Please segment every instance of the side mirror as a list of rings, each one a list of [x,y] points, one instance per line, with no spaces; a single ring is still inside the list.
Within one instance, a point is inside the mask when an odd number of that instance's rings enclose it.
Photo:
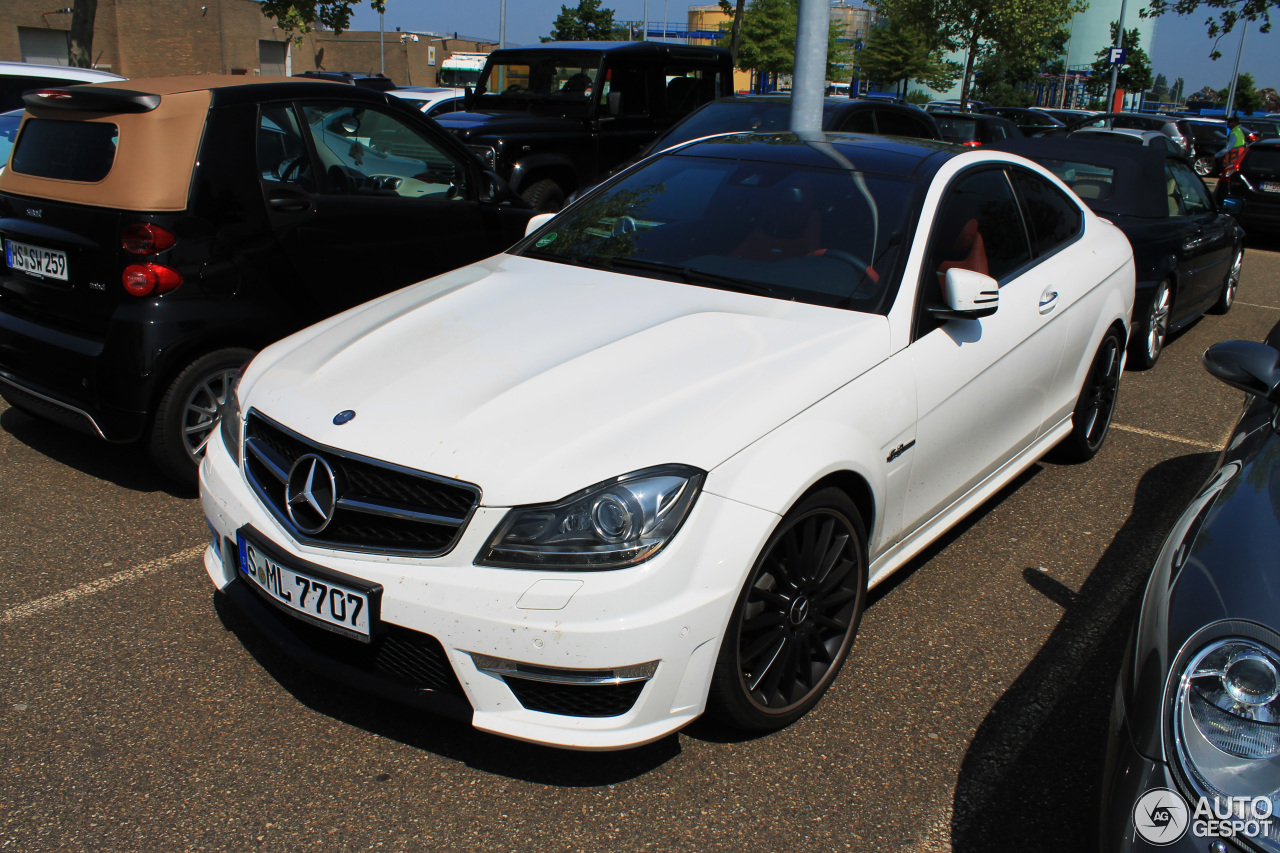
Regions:
[[[943,306],[929,309],[934,315],[944,319],[976,319],[992,315],[998,308],[999,294],[998,283],[991,277],[975,271],[959,268],[951,268],[946,271],[943,286]]]
[[[475,90],[473,86],[466,86],[464,89],[464,106],[466,111],[470,112],[474,106]]]
[[[510,202],[515,196],[508,183],[495,173],[487,170],[483,173],[483,184],[484,192],[482,200],[494,203],[503,203]]]
[[[526,225],[525,234],[526,237],[533,233],[544,225],[549,221],[556,216],[556,213],[542,213],[534,216],[529,219]]]
[[[1229,197],[1222,200],[1220,204],[1220,208],[1223,213],[1233,215],[1237,215],[1243,210],[1244,204],[1242,199],[1233,197]]]
[[[623,93],[619,91],[611,91],[607,96],[607,104],[609,115],[615,117],[621,114],[622,100]]]
[[[1274,403],[1280,403],[1280,353],[1274,348],[1265,344],[1245,341],[1226,341],[1212,346],[1203,353],[1202,363],[1211,375],[1228,385],[1255,397],[1259,397]]]

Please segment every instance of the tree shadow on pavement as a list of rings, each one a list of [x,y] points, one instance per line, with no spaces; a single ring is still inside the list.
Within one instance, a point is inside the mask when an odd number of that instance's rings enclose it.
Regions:
[[[1172,458],[1153,467],[1139,481],[1131,514],[1077,593],[1035,567],[1026,568],[1022,575],[1029,585],[1065,609],[1064,615],[1034,659],[998,701],[980,725],[961,763],[952,811],[952,849],[958,853],[1029,849],[1077,853],[1097,848],[1101,777],[1113,691],[1124,648],[1147,578],[1166,533],[1213,468],[1216,454],[1205,453]]]
[[[367,694],[304,670],[273,645],[239,609],[226,594],[214,594],[214,609],[225,628],[235,634],[249,654],[299,702],[316,712],[360,729],[492,774],[540,784],[573,788],[612,785],[646,774],[680,753],[678,737],[674,734],[645,746],[617,752],[572,752],[516,741],[478,731],[467,724]]]

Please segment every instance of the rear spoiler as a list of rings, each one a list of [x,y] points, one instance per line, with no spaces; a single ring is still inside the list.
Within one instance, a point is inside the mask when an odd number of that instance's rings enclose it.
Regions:
[[[57,110],[110,113],[140,113],[152,111],[158,107],[161,101],[161,95],[117,88],[99,88],[95,86],[74,86],[62,88],[43,88],[24,92],[22,98],[26,108],[34,110]]]

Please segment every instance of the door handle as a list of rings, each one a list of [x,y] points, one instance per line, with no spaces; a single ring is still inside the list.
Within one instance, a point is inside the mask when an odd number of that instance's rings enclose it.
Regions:
[[[294,213],[307,211],[311,208],[311,204],[309,200],[303,197],[287,196],[274,196],[268,199],[269,206],[274,210]]]
[[[1039,313],[1042,315],[1047,314],[1054,310],[1057,304],[1059,295],[1056,290],[1051,288],[1045,290],[1041,295],[1039,303]]]

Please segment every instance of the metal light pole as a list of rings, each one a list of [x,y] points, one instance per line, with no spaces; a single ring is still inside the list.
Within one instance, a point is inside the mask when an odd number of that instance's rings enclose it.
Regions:
[[[1240,42],[1234,66],[1232,79],[1230,86],[1225,115],[1229,117],[1232,113],[1238,77],[1238,71],[1243,50],[1245,35],[1247,29],[1248,21],[1244,20],[1242,24],[1242,29]]]
[[[643,10],[643,27],[641,35],[641,41],[647,41],[648,39],[647,33],[648,23],[648,0],[645,0]]]
[[[379,12],[380,34],[380,52],[381,74],[385,76],[385,39],[384,12]]]
[[[668,34],[667,30],[668,24],[668,4],[669,0],[664,0],[663,36],[663,40],[664,42],[668,41]]]
[[[1117,63],[1112,66],[1106,111],[1113,111],[1114,101],[1117,85],[1118,73],[1120,65]],[[1121,8],[1114,47],[1119,48],[1123,47],[1124,22],[1127,0],[1121,0]]]
[[[501,0],[500,7],[499,38],[499,48],[505,48],[506,32],[507,4],[506,0]]]
[[[822,111],[826,73],[830,16],[829,0],[799,0],[794,69],[791,102],[790,127],[793,132],[820,132],[822,127]]]

